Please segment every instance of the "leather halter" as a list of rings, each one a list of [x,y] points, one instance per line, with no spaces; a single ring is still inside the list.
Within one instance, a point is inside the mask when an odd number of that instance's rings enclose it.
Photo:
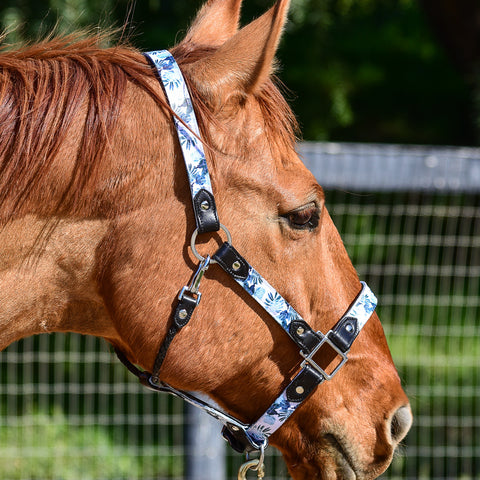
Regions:
[[[192,236],[191,249],[200,262],[190,286],[185,286],[180,292],[167,335],[160,348],[151,373],[140,370],[131,363],[121,351],[115,350],[118,356],[131,372],[137,376],[142,384],[153,390],[173,394],[202,409],[223,423],[222,435],[236,451],[247,452],[264,449],[268,443],[268,437],[278,430],[302,402],[323,382],[331,379],[348,360],[347,355],[353,342],[374,311],[377,301],[374,295],[365,283],[361,282],[361,291],[349,309],[328,333],[314,331],[294,309],[237,251],[232,245],[232,240],[227,228],[219,223],[213,192],[205,156],[193,107],[188,90],[179,67],[170,53],[164,50],[145,54],[156,68],[174,115],[173,119],[176,127],[186,166],[197,228]],[[199,284],[206,270],[215,262],[251,295],[272,317],[297,345],[304,360],[300,371],[261,417],[253,424],[246,424],[208,404],[186,392],[177,390],[160,380],[160,369],[169,347],[175,336],[188,322],[200,301]],[[196,250],[195,241],[198,234],[217,231],[221,229],[227,234],[227,240],[212,257],[201,257]],[[334,351],[338,364],[327,372],[318,365],[313,358],[323,349]]]

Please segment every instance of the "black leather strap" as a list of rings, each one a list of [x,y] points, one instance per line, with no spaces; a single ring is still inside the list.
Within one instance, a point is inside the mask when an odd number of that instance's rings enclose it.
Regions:
[[[184,293],[178,303],[172,318],[171,325],[156,357],[152,372],[152,380],[155,384],[159,382],[159,373],[166,356],[169,347],[175,337],[182,328],[187,325],[195,309],[198,304],[197,299],[187,293]]]
[[[249,264],[236,250],[232,245],[227,242],[225,242],[212,257],[223,269],[235,279],[244,280],[248,277],[249,271]]]
[[[198,231],[198,234],[218,231],[220,228],[220,223],[218,217],[214,196],[205,189],[201,189],[193,199],[193,205],[195,218]]]
[[[303,320],[293,320],[289,328],[289,335],[301,349],[306,354],[310,353],[318,344],[321,340],[321,337]]]
[[[222,435],[224,438],[235,451],[239,453],[245,453],[257,451],[260,449],[261,445],[254,445],[251,439],[248,435],[244,429],[239,428],[232,424],[226,424],[222,429]]]
[[[307,363],[302,370],[292,381],[286,390],[287,398],[289,401],[296,402],[302,402],[314,391],[316,387],[322,383],[325,379],[322,375],[309,365]]]
[[[342,352],[346,353],[350,348],[359,333],[358,322],[356,318],[346,316],[341,319],[336,325],[333,330],[329,333],[328,337]]]

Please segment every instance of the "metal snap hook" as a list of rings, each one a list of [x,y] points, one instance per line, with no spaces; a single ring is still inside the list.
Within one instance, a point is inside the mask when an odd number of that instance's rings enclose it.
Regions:
[[[190,245],[192,252],[197,259],[201,262],[205,261],[205,257],[201,256],[198,252],[195,244],[198,234],[198,229],[196,229],[193,233],[191,239]],[[224,231],[227,237],[227,243],[231,245],[232,243],[232,237],[228,229],[222,224],[220,224],[220,229]],[[215,260],[211,259],[210,264],[218,263]]]
[[[267,447],[267,441],[268,441],[265,437],[264,443],[260,446],[259,451],[259,457],[256,459],[251,459],[254,460],[258,460],[258,464],[256,466],[250,467],[252,470],[257,471],[264,466],[265,450],[266,445]],[[250,455],[247,451],[246,456],[247,464],[250,460]]]
[[[246,474],[247,475],[248,470],[253,469],[251,470],[257,471],[257,479],[260,480],[264,478],[265,474],[264,468],[264,464],[260,463],[259,459],[255,459],[248,461],[241,465],[238,472],[238,480],[247,480]]]

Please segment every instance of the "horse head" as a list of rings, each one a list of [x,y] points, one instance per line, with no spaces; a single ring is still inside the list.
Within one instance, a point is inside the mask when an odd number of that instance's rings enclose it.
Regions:
[[[32,178],[21,200],[14,202],[2,231],[12,261],[6,263],[0,283],[20,301],[5,303],[0,312],[2,347],[21,336],[46,331],[71,331],[102,336],[138,365],[150,371],[167,332],[172,303],[198,263],[189,246],[195,223],[182,155],[167,102],[150,65],[140,53],[119,47],[103,54],[84,47],[90,84],[100,75],[104,83],[88,101],[79,80],[76,85],[77,107],[60,109],[68,121],[56,118],[59,143],[50,149],[51,165],[42,175],[43,188]],[[199,13],[183,41],[171,49],[189,87],[206,150],[219,217],[229,229],[235,247],[302,316],[315,331],[328,332],[345,313],[362,287],[327,209],[323,190],[295,152],[296,121],[273,79],[275,55],[287,17],[289,0],[279,0],[268,12],[239,30],[240,0],[209,0]],[[332,379],[321,384],[269,440],[282,452],[294,479],[374,479],[386,469],[398,444],[405,437],[412,420],[409,404],[392,360],[379,318],[373,314],[350,349],[348,361]],[[159,373],[160,379],[178,389],[204,392],[246,424],[258,418],[293,378],[301,362],[297,346],[260,306],[223,270],[212,265],[202,281],[202,301],[188,325],[173,339]],[[213,253],[224,240],[222,232],[199,235],[195,248],[204,256]],[[96,143],[78,140],[94,133],[105,136],[100,150]],[[94,162],[79,168],[86,150],[95,150]],[[82,170],[89,176],[81,182],[78,195],[70,195]],[[122,67],[107,75],[102,68],[104,63]],[[107,121],[101,105],[102,98],[110,98]],[[327,368],[335,353],[316,359]],[[56,217],[51,230],[44,236],[49,215]],[[43,62],[53,62],[53,49],[43,54]],[[20,237],[33,248],[21,248],[17,241]],[[3,176],[9,167],[3,150]],[[38,262],[24,262],[35,251]],[[128,75],[119,88],[120,70]],[[37,248],[41,237],[44,242],[40,254]],[[13,143],[9,155],[17,154]],[[14,325],[10,318],[23,318]],[[97,120],[102,128],[91,127]]]

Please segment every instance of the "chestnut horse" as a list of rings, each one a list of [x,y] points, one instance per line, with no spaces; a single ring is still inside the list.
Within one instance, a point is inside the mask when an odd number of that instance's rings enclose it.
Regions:
[[[195,224],[182,155],[167,101],[153,69],[142,54],[130,47],[100,48],[96,39],[65,37],[0,52],[0,349],[25,336],[49,332],[75,332],[104,338],[142,368],[150,371],[167,331],[173,301],[197,264],[188,245]],[[295,119],[272,79],[274,57],[286,18],[289,0],[281,0],[265,14],[240,30],[238,26],[241,0],[209,0],[200,11],[185,39],[171,50],[186,79],[200,125],[220,218],[228,226],[236,247],[316,331],[329,331],[360,292],[360,282],[325,206],[323,191],[295,153]],[[412,424],[410,408],[391,357],[379,319],[374,313],[351,348],[348,361],[333,379],[319,386],[270,440],[283,454],[294,479],[374,479],[388,467],[395,449]],[[258,418],[291,380],[299,365],[298,348],[268,315],[221,268],[210,268],[202,281],[202,302],[188,325],[174,338],[160,372],[160,379],[179,389],[205,392],[235,417],[247,423]],[[202,235],[197,248],[204,254],[215,250],[223,233]]]

